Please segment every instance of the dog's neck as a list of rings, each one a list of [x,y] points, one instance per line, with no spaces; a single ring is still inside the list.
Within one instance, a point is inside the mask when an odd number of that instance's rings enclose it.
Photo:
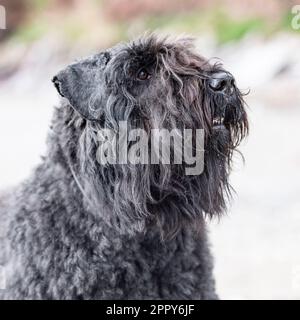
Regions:
[[[87,124],[68,106],[64,106],[56,111],[50,136],[48,156],[50,160],[48,165],[59,164],[68,175],[68,180],[73,192],[74,200],[83,212],[88,212],[98,221],[115,230],[118,234],[134,236],[144,233],[151,229],[158,230],[162,237],[171,238],[183,228],[187,226],[199,230],[203,229],[204,221],[199,194],[199,180],[187,180],[184,186],[177,181],[171,182],[168,190],[157,190],[162,193],[160,201],[148,201],[147,197],[152,191],[149,187],[151,172],[146,173],[142,170],[131,171],[114,167],[106,168],[97,163],[95,157],[95,147],[87,130]]]

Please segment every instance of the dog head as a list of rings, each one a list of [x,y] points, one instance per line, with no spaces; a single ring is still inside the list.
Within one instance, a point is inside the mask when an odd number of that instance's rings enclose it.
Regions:
[[[78,171],[83,187],[96,208],[106,203],[110,209],[105,218],[121,230],[133,231],[145,229],[147,225],[157,225],[165,236],[174,234],[184,225],[197,225],[202,223],[204,216],[220,215],[226,208],[226,200],[231,191],[228,180],[233,152],[248,132],[248,124],[242,96],[235,83],[234,77],[219,64],[212,64],[196,52],[190,39],[171,40],[167,38],[161,39],[155,36],[149,36],[127,44],[120,44],[112,48],[69,66],[52,79],[58,91],[68,102],[73,109],[72,116],[82,119],[83,125],[75,130],[80,131],[76,159],[70,159],[78,165]],[[184,164],[176,164],[173,157],[170,164],[158,163],[148,163],[128,164],[112,163],[102,164],[97,161],[97,133],[106,127],[118,133],[122,121],[128,123],[128,130],[139,128],[150,134],[151,129],[178,130],[178,135],[183,137],[182,131],[189,128],[193,132],[200,128],[204,134],[203,147],[203,170],[195,175],[186,175],[184,169]],[[192,149],[197,149],[197,141],[191,139]],[[179,150],[172,146],[174,154]],[[149,140],[146,145],[152,146]],[[129,147],[132,142],[127,142]]]

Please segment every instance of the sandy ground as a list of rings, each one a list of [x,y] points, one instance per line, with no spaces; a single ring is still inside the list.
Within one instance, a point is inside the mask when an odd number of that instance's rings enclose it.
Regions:
[[[217,54],[235,75],[240,86],[245,89],[252,88],[248,99],[251,130],[249,138],[240,146],[246,160],[245,166],[237,155],[235,162],[235,167],[232,177],[232,184],[236,190],[229,213],[218,222],[213,220],[210,224],[212,245],[216,263],[215,272],[219,296],[224,299],[300,299],[300,255],[297,247],[300,242],[300,153],[299,136],[300,98],[299,94],[300,78],[299,59],[296,52],[299,52],[299,39],[282,35],[270,41],[247,39],[242,43],[221,48],[208,47],[207,54]],[[19,76],[1,84],[0,91],[0,189],[6,189],[24,179],[38,162],[45,149],[45,138],[57,96],[49,80],[57,68],[56,64],[44,71],[42,79],[38,69],[33,73],[25,68]],[[39,83],[37,88],[33,87],[34,83]]]

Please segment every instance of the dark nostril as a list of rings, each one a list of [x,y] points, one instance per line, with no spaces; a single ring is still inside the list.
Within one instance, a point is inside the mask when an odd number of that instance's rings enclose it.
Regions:
[[[219,72],[212,74],[212,75],[209,80],[209,87],[215,91],[223,91],[229,87],[232,87],[234,84],[234,78],[229,74],[225,72]]]
[[[228,83],[227,80],[223,79],[225,80],[220,80],[218,84],[217,82],[217,87],[214,89],[221,90],[225,89],[225,87],[226,87]]]

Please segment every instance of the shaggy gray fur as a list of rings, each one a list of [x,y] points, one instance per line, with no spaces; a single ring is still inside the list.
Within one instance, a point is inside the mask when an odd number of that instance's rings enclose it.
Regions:
[[[241,94],[233,83],[230,94],[213,90],[208,86],[215,73],[224,72],[219,64],[213,65],[196,53],[189,39],[171,40],[149,36],[127,44],[121,44],[89,58],[70,65],[52,80],[63,98],[60,107],[56,108],[48,140],[48,152],[29,179],[3,199],[0,203],[0,265],[5,266],[7,289],[0,291],[0,297],[7,299],[217,299],[212,272],[213,267],[206,236],[205,217],[219,215],[226,209],[226,198],[230,193],[230,187],[228,182],[232,153],[247,131],[247,121]],[[205,170],[200,176],[185,176],[181,165],[101,165],[96,161],[97,131],[102,128],[118,129],[118,120],[127,120],[130,128],[203,128],[205,132]],[[214,119],[223,119],[223,126],[214,126]],[[141,68],[148,77],[139,77]]]

